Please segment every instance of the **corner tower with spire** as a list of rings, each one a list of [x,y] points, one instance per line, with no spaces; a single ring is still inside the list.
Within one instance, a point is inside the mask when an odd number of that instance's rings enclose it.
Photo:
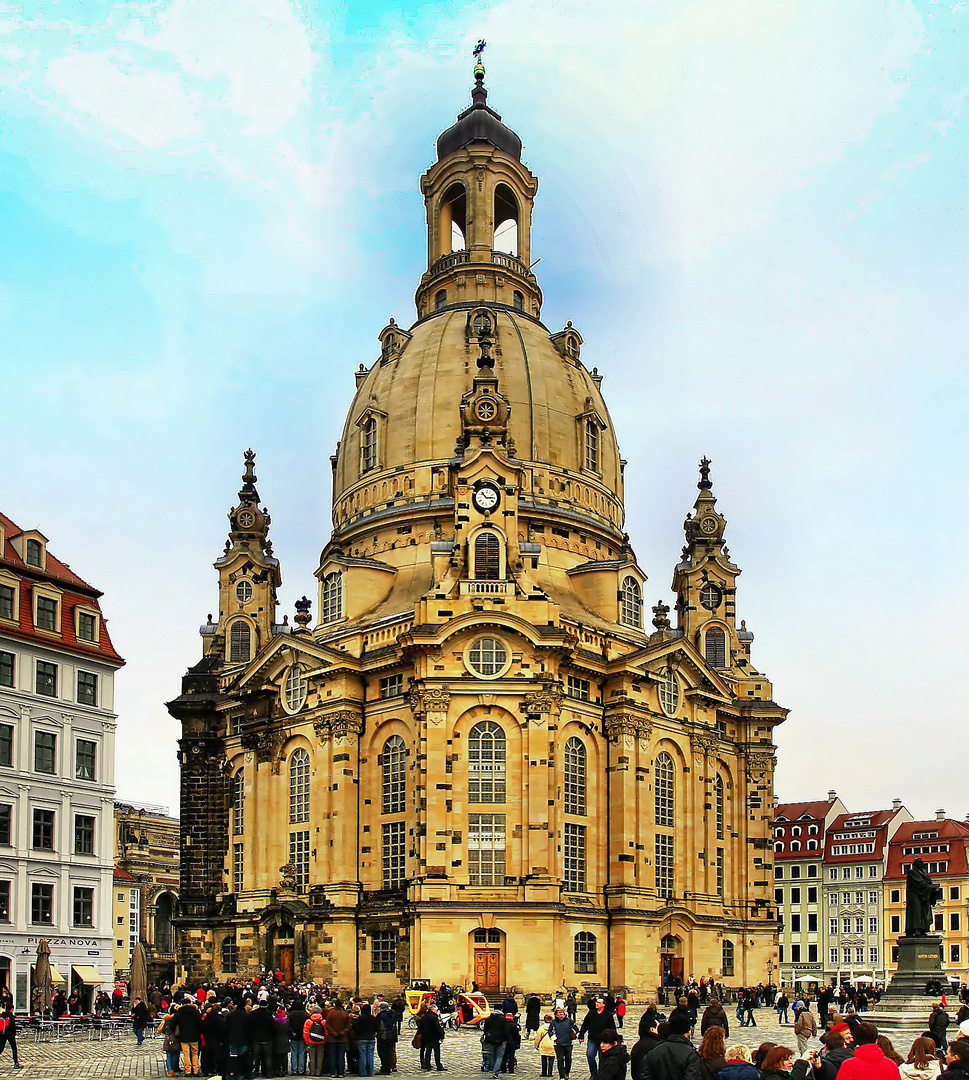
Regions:
[[[375,355],[353,372],[353,397],[333,461],[332,530],[321,544],[315,626],[304,596],[292,627],[274,621],[279,575],[250,455],[219,570],[220,614],[202,629],[206,653],[169,709],[182,721],[183,835],[182,979],[246,977],[266,968],[281,969],[288,981],[318,981],[345,992],[393,994],[416,978],[479,985],[489,995],[549,982],[651,993],[664,976],[708,975],[747,985],[764,979],[777,948],[770,833],[774,725],[784,719],[767,680],[750,666],[750,635],[736,626],[734,592],[738,569],[729,559],[705,458],[675,582],[676,627],[662,599],[645,626],[645,575],[626,532],[622,460],[597,369],[584,358],[596,349],[569,320],[560,330],[544,326],[529,234],[538,181],[521,162],[521,141],[489,104],[479,59],[470,105],[437,141],[437,159],[420,180],[427,212],[428,262],[416,293],[416,320],[385,323]]]

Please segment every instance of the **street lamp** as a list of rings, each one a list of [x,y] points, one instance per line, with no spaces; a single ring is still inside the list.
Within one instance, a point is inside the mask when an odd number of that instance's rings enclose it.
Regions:
[[[769,957],[767,964],[768,984],[771,984],[772,980],[773,963],[773,959]]]

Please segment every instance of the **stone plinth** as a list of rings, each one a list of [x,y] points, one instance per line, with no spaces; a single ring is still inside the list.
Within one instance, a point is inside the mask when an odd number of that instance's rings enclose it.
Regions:
[[[940,999],[938,994],[926,994],[926,985],[932,982],[946,983],[940,955],[942,940],[941,936],[929,935],[922,937],[898,937],[898,961],[896,970],[875,1011],[865,1018],[875,1023],[880,1030],[912,1032],[913,1037],[926,1029],[932,1004]]]

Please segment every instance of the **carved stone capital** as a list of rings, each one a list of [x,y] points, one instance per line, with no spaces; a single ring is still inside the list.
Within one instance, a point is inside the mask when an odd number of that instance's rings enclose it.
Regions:
[[[313,726],[315,734],[321,743],[327,741],[331,734],[330,719],[325,716],[318,716],[313,718]]]
[[[748,759],[750,769],[755,772],[765,772],[774,768],[777,763],[777,758],[770,754],[757,752],[749,754]]]
[[[443,722],[444,716],[448,710],[451,697],[451,692],[448,686],[434,687],[424,687],[418,684],[412,687],[408,695],[409,705],[415,716],[427,715],[429,722],[437,724]]]
[[[541,715],[556,714],[560,711],[563,694],[561,686],[554,683],[550,683],[537,690],[530,692],[524,696],[519,706],[520,711],[528,715]]]
[[[705,731],[691,733],[691,742],[694,755],[699,756],[715,754],[718,748],[718,736],[713,732]]]
[[[362,733],[363,725],[358,713],[349,709],[343,709],[327,715],[327,719],[334,739],[337,743],[354,739]]]
[[[646,719],[627,712],[614,712],[605,717],[605,729],[607,740],[617,743],[639,739],[641,747],[645,748],[652,733],[652,723]]]

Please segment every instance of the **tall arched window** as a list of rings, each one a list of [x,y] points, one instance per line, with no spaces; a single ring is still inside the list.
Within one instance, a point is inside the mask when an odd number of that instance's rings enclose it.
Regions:
[[[235,937],[227,937],[223,940],[221,948],[222,964],[222,970],[226,973],[236,973],[238,965],[238,946]]]
[[[588,419],[585,425],[585,467],[592,471],[599,472],[599,426],[594,420]]]
[[[722,977],[732,977],[734,974],[734,945],[732,941],[724,939],[722,943],[722,968],[721,973]]]
[[[622,623],[639,628],[642,626],[642,594],[640,585],[634,577],[628,576],[621,582],[620,595],[620,619]]]
[[[447,294],[446,290],[439,290],[435,296],[435,310],[443,309],[447,303]]]
[[[513,292],[513,307],[515,310],[522,311],[524,310],[524,297],[522,293],[517,290]]]
[[[517,256],[519,247],[518,204],[514,194],[506,185],[500,184],[495,191],[494,215],[495,227],[493,242],[493,250]]]
[[[472,803],[505,803],[505,787],[506,740],[504,730],[494,721],[482,721],[472,726],[468,739],[468,800]]]
[[[309,795],[310,761],[308,752],[302,748],[298,748],[293,753],[290,759],[290,823],[304,822],[309,820]]]
[[[170,954],[174,952],[174,939],[172,922],[175,908],[175,901],[173,895],[169,892],[163,892],[155,899],[154,928],[154,945],[157,953]]]
[[[577,973],[594,973],[597,969],[596,945],[596,937],[591,933],[583,931],[575,935],[574,942],[574,968]]]
[[[716,839],[723,839],[724,835],[724,784],[721,776],[717,776],[715,783],[716,828]]]
[[[443,197],[441,205],[441,218],[442,240],[445,245],[444,252],[454,252],[466,249],[467,217],[467,195],[463,184],[455,183],[448,188]]]
[[[251,632],[248,623],[240,620],[232,624],[230,631],[230,653],[229,658],[230,662],[248,662],[251,656]]]
[[[406,758],[404,741],[400,735],[393,735],[386,741],[381,755],[382,765],[382,785],[383,789],[382,810],[384,814],[404,813],[405,808],[405,797],[406,793],[405,778]]]
[[[586,812],[586,750],[581,740],[576,737],[570,737],[565,744],[564,761],[564,813],[584,816]]]
[[[704,633],[704,657],[712,667],[723,668],[727,666],[727,658],[726,635],[724,629],[718,626],[711,626]]]
[[[672,827],[674,823],[674,767],[672,758],[668,753],[662,752],[655,758],[654,767],[655,825],[663,827]]]
[[[342,618],[342,612],[343,589],[342,574],[339,570],[326,575],[323,580],[322,611],[321,621],[325,624],[335,622]]]
[[[361,431],[361,472],[366,472],[376,467],[377,463],[377,422],[375,417],[371,416],[364,422]]]
[[[474,578],[481,580],[498,580],[500,573],[500,544],[498,536],[492,532],[482,532],[476,537],[474,545]]]
[[[244,831],[244,806],[245,802],[244,789],[244,770],[240,769],[233,778],[232,785],[232,830],[234,835],[242,835]]]

